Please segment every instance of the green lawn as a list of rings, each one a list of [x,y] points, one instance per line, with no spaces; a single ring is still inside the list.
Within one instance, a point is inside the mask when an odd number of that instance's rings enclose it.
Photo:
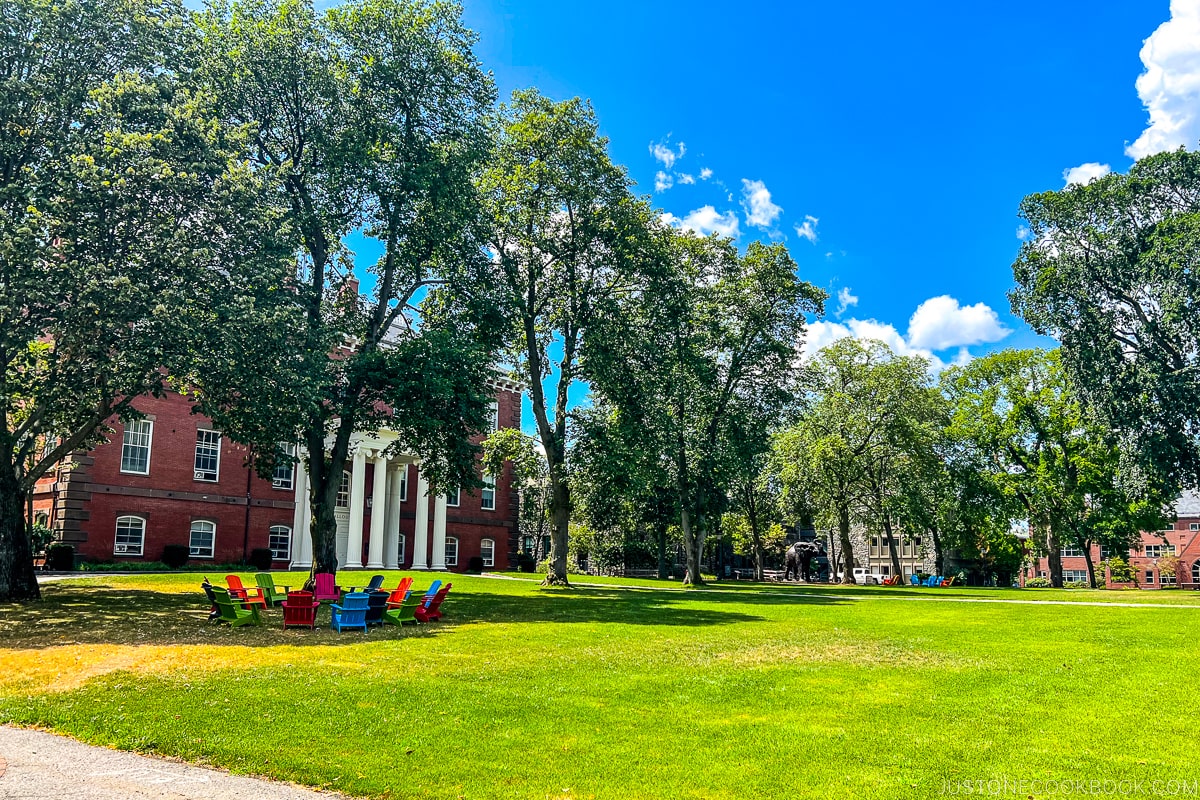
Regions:
[[[708,592],[621,587],[542,589],[533,581],[454,577],[445,623],[344,634],[278,629],[279,611],[268,614],[270,628],[232,630],[205,622],[194,575],[89,578],[45,586],[46,601],[28,608],[0,606],[0,721],[48,727],[94,743],[163,754],[366,796],[396,798],[927,797],[941,793],[948,779],[1197,781],[1200,771],[1190,754],[1200,751],[1193,687],[1200,648],[1200,595],[1175,592],[1114,593],[1077,591],[849,589],[737,584]],[[939,602],[931,597],[1140,602],[1139,608],[1085,605]]]

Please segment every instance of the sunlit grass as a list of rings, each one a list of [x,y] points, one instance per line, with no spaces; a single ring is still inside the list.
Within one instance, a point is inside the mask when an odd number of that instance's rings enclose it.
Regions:
[[[1200,779],[1186,754],[1200,748],[1200,733],[1182,687],[1190,687],[1199,650],[1200,610],[1152,603],[1195,604],[1192,593],[925,590],[930,596],[1094,601],[1106,595],[1149,604],[1140,608],[887,601],[888,588],[725,585],[715,591],[609,588],[542,589],[534,581],[422,575],[454,581],[444,624],[375,630],[368,634],[279,629],[279,611],[267,612],[268,626],[233,630],[208,624],[197,575],[98,577],[47,586],[45,602],[27,608],[1,607],[0,632],[0,720],[45,726],[92,742],[159,753],[372,797],[930,797],[949,779],[1032,778]]]

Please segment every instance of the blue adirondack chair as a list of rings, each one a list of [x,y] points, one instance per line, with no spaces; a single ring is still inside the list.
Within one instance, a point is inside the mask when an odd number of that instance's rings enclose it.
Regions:
[[[381,589],[384,579],[384,575],[374,575],[370,580],[369,584],[365,587],[363,591],[368,593],[375,590]]]
[[[422,597],[422,603],[431,600],[436,595],[442,584],[442,580],[434,580],[430,587]]]
[[[910,577],[910,581],[912,586],[917,586],[922,585],[918,575],[914,573]]]
[[[365,617],[365,621],[368,626],[375,625],[382,625],[382,620],[383,614],[388,605],[389,592],[381,590],[377,590],[368,592],[368,609]]]
[[[931,576],[926,580],[925,586],[930,587],[936,587],[940,586],[942,580],[942,576]]]
[[[366,616],[368,609],[369,597],[366,593],[356,592],[345,595],[341,604],[330,604],[332,612],[331,627],[340,632],[346,629],[360,629],[367,632]]]

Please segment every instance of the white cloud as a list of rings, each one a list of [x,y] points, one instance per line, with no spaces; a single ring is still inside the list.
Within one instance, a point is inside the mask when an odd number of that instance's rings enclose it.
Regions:
[[[664,171],[659,170],[655,176],[655,192],[662,192],[672,187],[674,182],[674,180],[671,175]]]
[[[1073,184],[1086,185],[1092,180],[1108,175],[1111,171],[1110,165],[1093,162],[1089,162],[1067,169],[1062,172],[1066,187]]]
[[[1195,147],[1200,137],[1200,4],[1193,0],[1171,0],[1170,7],[1171,18],[1156,29],[1145,41],[1139,55],[1146,69],[1136,80],[1137,92],[1149,114],[1149,125],[1134,142],[1126,147],[1126,154],[1136,159],[1182,146]]]
[[[685,173],[677,173],[675,177],[677,181],[680,185],[688,185],[695,184],[695,178],[691,174]]]
[[[689,230],[701,235],[706,236],[714,232],[724,237],[736,238],[739,234],[739,225],[737,216],[732,210],[723,214],[716,211],[710,204],[690,212],[687,216],[680,218],[668,212],[661,215],[661,219],[668,225]]]
[[[1028,226],[1022,225],[1018,225],[1016,232],[1016,237],[1021,241],[1025,241],[1029,239],[1032,234],[1031,230]]]
[[[858,304],[859,300],[857,296],[853,295],[849,287],[842,287],[837,294],[837,301],[838,305],[834,315],[839,318],[844,314],[847,309]]]
[[[960,306],[957,300],[947,295],[927,299],[915,311],[909,321],[908,340],[911,346],[939,351],[950,348],[999,341],[1012,332],[1000,322],[995,311],[982,302],[967,306]]]
[[[803,356],[815,353],[838,340],[851,337],[862,340],[875,340],[884,343],[895,353],[902,356],[920,356],[929,362],[931,371],[935,374],[942,371],[948,365],[933,353],[926,349],[912,347],[897,330],[893,325],[870,319],[866,320],[850,319],[845,324],[820,320],[809,324],[808,334],[803,346]]]
[[[811,243],[815,244],[818,238],[816,229],[819,222],[817,217],[810,215],[806,215],[804,222],[795,225],[794,228],[798,236],[806,239]]]
[[[649,146],[649,150],[655,159],[663,164],[664,168],[668,170],[672,168],[676,160],[682,159],[686,152],[685,144],[681,141],[678,145],[678,150],[673,149],[668,138],[660,142],[652,142]]]
[[[701,180],[707,180],[711,178],[713,174],[713,170],[707,167],[700,170],[699,176]]]
[[[743,179],[742,202],[747,224],[764,230],[772,227],[784,209],[772,202],[770,192],[763,181]]]

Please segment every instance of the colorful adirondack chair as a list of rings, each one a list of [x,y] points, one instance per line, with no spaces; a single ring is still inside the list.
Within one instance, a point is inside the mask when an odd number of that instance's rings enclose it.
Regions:
[[[340,632],[345,629],[360,629],[366,632],[367,628],[365,619],[368,608],[368,594],[356,592],[347,594],[343,599],[341,604],[331,604],[330,608],[332,612],[331,627]]]
[[[213,586],[212,591],[220,616],[220,621],[229,623],[232,627],[248,625],[261,625],[261,620],[256,606],[252,605],[246,608],[240,606],[241,601],[233,597],[228,590],[222,587]]]
[[[314,600],[311,592],[298,591],[288,593],[282,604],[284,629],[303,626],[311,629],[315,628],[315,621],[316,613],[320,606],[318,602]]]
[[[383,590],[368,591],[368,607],[365,619],[366,624],[369,626],[382,624],[382,617],[383,613],[387,608],[389,597],[389,593]]]
[[[423,594],[423,601],[427,601],[433,598],[439,590],[442,584],[441,580],[435,580],[427,591]]]
[[[370,580],[370,581],[363,591],[369,593],[370,591],[381,590],[384,579],[384,575],[374,575]]]
[[[400,582],[396,589],[391,592],[388,601],[387,608],[398,608],[403,601],[408,597],[413,580],[411,577],[405,577]]]
[[[438,621],[443,617],[440,608],[446,597],[452,587],[452,583],[449,583],[444,586],[431,598],[427,599],[415,609],[414,615],[419,622],[425,622]]]
[[[941,582],[940,586],[945,587],[949,587],[953,586],[956,576],[952,576],[951,578],[945,579]]]
[[[940,586],[943,579],[941,576],[930,576],[925,585],[928,587],[936,587]]]
[[[255,578],[256,584],[260,589],[266,600],[268,606],[276,606],[283,602],[286,598],[289,587],[283,586],[282,591],[275,586],[272,575],[268,573],[256,573]]]
[[[317,573],[314,578],[314,599],[320,603],[329,602],[338,602],[341,598],[340,587],[335,584],[335,575],[328,573]]]
[[[210,608],[208,620],[211,622],[220,618],[220,613],[218,609],[213,591],[213,586],[206,576],[201,585],[202,590],[204,591],[210,604]]]
[[[919,576],[915,573],[911,575],[910,580],[912,586],[920,586],[921,582]]]
[[[227,575],[226,579],[230,596],[247,606],[257,605],[266,608],[267,602],[262,589],[257,587],[250,589],[244,587],[239,577],[235,575]]]
[[[417,598],[413,598],[404,600],[394,608],[389,608],[384,611],[382,616],[382,620],[387,623],[402,627],[404,623],[411,622],[416,623],[415,611],[423,602],[422,598]]]

